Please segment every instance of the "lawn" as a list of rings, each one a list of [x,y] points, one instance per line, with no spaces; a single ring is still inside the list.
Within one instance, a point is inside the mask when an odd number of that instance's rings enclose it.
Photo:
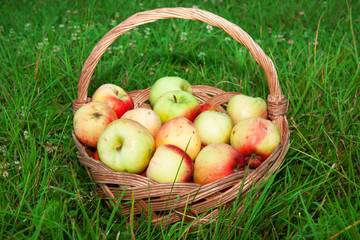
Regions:
[[[183,238],[192,239],[324,239],[360,239],[360,148],[359,67],[360,5],[358,1],[317,1],[313,0],[301,1],[217,1],[213,0],[197,1],[95,1],[50,1],[3,0],[0,9],[0,193],[0,239],[152,239],[156,238],[167,239]],[[275,64],[283,94],[289,99],[288,119],[291,135],[289,152],[277,174],[270,178],[259,197],[252,198],[257,192],[253,190],[241,215],[235,216],[238,205],[222,211],[217,221],[211,224],[189,228],[191,223],[181,222],[168,226],[152,227],[142,215],[135,218],[136,226],[129,223],[129,216],[120,216],[100,200],[84,167],[77,161],[75,145],[71,137],[73,112],[72,103],[77,96],[77,85],[83,64],[98,41],[112,28],[135,13],[162,7],[195,7],[210,11],[240,26],[256,41]],[[88,89],[89,95],[103,83],[114,83],[129,91],[150,87],[158,78],[165,76],[177,76],[185,78],[193,85],[202,84],[218,87],[226,91],[237,91],[248,95],[266,97],[269,93],[264,73],[246,49],[221,30],[201,22],[177,19],[167,19],[139,26],[115,41],[105,52],[95,70]]]

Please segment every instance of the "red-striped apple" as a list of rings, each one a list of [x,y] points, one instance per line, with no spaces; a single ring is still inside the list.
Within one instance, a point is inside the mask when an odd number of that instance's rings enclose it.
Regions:
[[[162,126],[159,130],[155,138],[156,147],[167,144],[171,144],[179,147],[183,150],[194,160],[201,148],[201,142],[200,137],[194,125],[191,121],[184,117],[179,117],[171,119],[164,124]]]
[[[116,120],[109,124],[103,131],[99,137],[97,147],[100,160],[106,165],[116,171],[134,173],[141,173],[146,169],[154,151],[155,147],[154,139],[150,132],[142,125],[136,121],[124,118]]]
[[[75,112],[73,120],[74,132],[79,141],[84,144],[88,146],[95,147],[97,146],[97,142],[100,134],[107,125],[113,121],[117,119],[115,112],[107,105],[101,102],[89,102],[81,107]]]
[[[113,109],[116,114],[119,119],[125,112],[134,108],[134,104],[132,98],[120,87],[116,85],[112,84],[103,84],[95,91],[92,97],[92,101],[98,101],[103,102],[108,105]]]
[[[200,105],[196,98],[191,94],[187,92],[180,90],[175,90],[167,92],[160,97],[157,101],[153,108],[154,111],[160,116],[162,123],[164,123],[169,120],[180,116],[184,117],[192,121],[199,115],[201,110]]]
[[[191,179],[193,171],[193,161],[183,150],[176,146],[171,144],[167,144],[161,146],[157,148],[153,156],[150,161],[149,165],[146,171],[146,176],[151,179],[160,183],[186,182],[187,182]]]
[[[245,161],[243,155],[233,147],[228,144],[220,143],[214,143],[207,146],[203,148],[195,159],[194,168],[193,178],[195,183],[203,184],[207,184],[232,174],[241,170],[244,166]]]
[[[162,125],[161,119],[160,118],[156,112],[150,109],[142,108],[137,108],[128,111],[124,113],[124,115],[120,118],[125,118],[137,121],[138,122],[148,129],[153,136],[154,138]]]
[[[280,132],[278,128],[274,123],[269,120],[258,117],[250,118],[239,121],[234,127],[231,133],[230,138],[231,145],[237,149],[241,153],[245,156],[246,164],[249,164],[250,168],[255,168],[261,165],[261,163],[267,159],[276,149],[280,143]]]
[[[188,81],[179,77],[166,76],[159,79],[154,83],[150,90],[149,94],[149,98],[151,106],[154,107],[155,104],[158,99],[165,93],[169,91],[176,90],[181,90],[187,92],[191,94],[193,93],[192,88]]]
[[[230,135],[233,125],[231,118],[225,113],[214,111],[206,111],[201,113],[200,113],[194,121],[194,125],[200,135],[201,143],[205,146],[212,143],[230,143]]]
[[[260,117],[266,119],[268,118],[267,111],[267,105],[264,99],[263,99],[259,97],[253,97],[241,94],[240,94],[233,96],[229,101],[227,107],[227,112],[233,121],[234,125],[241,120],[248,118],[255,117]]]

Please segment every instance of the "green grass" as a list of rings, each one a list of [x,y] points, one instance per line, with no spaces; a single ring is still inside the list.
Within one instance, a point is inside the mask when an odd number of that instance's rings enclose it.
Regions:
[[[325,239],[338,234],[338,239],[360,239],[360,195],[359,106],[360,62],[359,58],[360,6],[357,1],[232,1],[112,1],[40,1],[16,1],[4,0],[0,7],[0,180],[0,239],[98,239],[130,239],[133,235],[138,239],[213,238],[240,239]],[[234,202],[233,210],[221,211],[219,219],[212,225],[189,228],[189,223],[180,222],[168,227],[151,227],[143,216],[134,219],[136,226],[132,232],[127,217],[120,217],[97,197],[92,184],[84,168],[77,161],[75,147],[71,138],[72,122],[72,102],[76,97],[78,79],[84,62],[94,46],[111,28],[136,12],[162,7],[191,7],[195,5],[212,12],[238,25],[251,35],[275,63],[283,92],[289,100],[288,116],[291,134],[291,146],[280,171],[269,182],[255,201],[251,196],[258,194],[255,189],[248,195],[243,213],[238,217],[235,212],[240,203]],[[245,48],[218,29],[210,29],[202,22],[172,19],[143,25],[120,37],[103,56],[95,71],[89,87],[89,94],[102,84],[108,82],[120,85],[128,91],[149,87],[158,78],[168,75],[184,77],[192,84],[204,84],[219,87],[227,91],[240,91],[249,95],[266,97],[268,90],[263,72]]]

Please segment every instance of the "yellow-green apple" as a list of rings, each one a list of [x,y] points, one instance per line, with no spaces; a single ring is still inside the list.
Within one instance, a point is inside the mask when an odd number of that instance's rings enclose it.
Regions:
[[[267,111],[267,105],[264,99],[263,99],[259,97],[253,97],[241,94],[240,94],[233,96],[229,101],[227,107],[227,112],[233,121],[234,125],[241,120],[248,118],[255,117],[260,117],[266,119],[268,118]]]
[[[124,118],[124,119],[121,118],[110,123],[103,131],[99,137],[97,147],[99,157],[102,162],[114,170],[119,172],[140,173],[146,169],[154,151],[155,147],[154,139],[150,132],[142,125],[136,121]]]
[[[159,79],[154,83],[150,90],[149,95],[150,104],[154,107],[155,104],[158,99],[165,93],[169,91],[176,90],[180,90],[185,91],[191,94],[193,93],[192,88],[188,81],[184,79],[177,77],[166,76]]]
[[[176,117],[164,123],[156,135],[155,140],[156,147],[167,144],[171,144],[177,146],[186,152],[190,156],[193,161],[201,149],[201,142],[200,137],[194,125],[191,121],[184,117]]]
[[[199,114],[194,121],[194,125],[200,135],[201,143],[205,146],[212,143],[230,143],[230,135],[233,125],[231,118],[225,113],[214,111],[206,111]]]
[[[202,103],[200,104],[201,112],[202,112],[210,110],[211,111],[216,111],[216,108],[212,105],[208,103]]]
[[[74,132],[79,141],[84,144],[88,146],[95,147],[97,146],[97,142],[100,134],[107,125],[113,121],[117,119],[115,112],[107,105],[101,102],[90,102],[80,107],[75,113],[73,120]]]
[[[125,118],[137,121],[138,122],[148,129],[153,136],[154,138],[162,125],[161,119],[160,118],[156,112],[150,109],[142,108],[137,108],[128,111],[124,113],[121,118]]]
[[[231,145],[222,143],[214,143],[207,146],[203,148],[195,159],[193,177],[195,183],[203,184],[207,184],[232,174],[241,170],[244,166],[245,161],[243,155],[233,147]]]
[[[269,120],[258,117],[253,117],[255,118],[250,118],[239,121],[234,127],[231,133],[230,137],[230,141],[231,145],[237,149],[241,153],[245,156],[246,164],[253,168],[257,167],[270,156],[272,152],[276,150],[280,143],[280,132],[278,128],[274,123]]]
[[[191,94],[187,92],[180,90],[174,90],[165,93],[159,98],[153,108],[154,111],[159,115],[162,122],[163,123],[169,120],[180,116],[185,117],[191,121],[192,121],[199,115],[201,110],[200,105],[197,99]]]
[[[103,84],[95,91],[92,97],[92,101],[98,101],[103,102],[108,105],[113,109],[116,114],[119,119],[125,112],[134,108],[134,104],[132,99],[125,90],[118,86],[113,84]]]
[[[187,182],[191,179],[194,165],[192,159],[180,148],[174,145],[168,144],[161,146],[157,148],[153,156],[150,161],[149,165],[146,171],[146,176],[151,179],[157,182],[162,183]]]

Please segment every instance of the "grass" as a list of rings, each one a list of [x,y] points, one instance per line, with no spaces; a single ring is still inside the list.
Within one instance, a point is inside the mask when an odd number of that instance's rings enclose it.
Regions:
[[[248,1],[146,1],[48,1],[16,1],[4,0],[0,7],[0,88],[0,160],[0,239],[106,239],[200,238],[259,239],[326,239],[333,236],[339,239],[360,239],[359,143],[359,60],[360,6],[357,1]],[[97,197],[92,184],[84,168],[77,162],[76,150],[71,138],[72,122],[72,102],[76,97],[78,80],[82,66],[94,46],[111,28],[136,12],[162,7],[191,7],[195,5],[219,15],[238,25],[250,34],[274,61],[283,92],[289,100],[288,116],[291,134],[291,146],[280,171],[265,186],[258,199],[253,201],[252,196],[259,193],[254,189],[248,196],[243,213],[235,218],[239,202],[234,202],[233,211],[221,211],[219,220],[213,224],[189,229],[189,223],[180,222],[168,227],[151,227],[143,216],[134,219],[137,228],[128,224],[128,217],[120,217]],[[222,31],[194,21],[171,19],[144,25],[117,39],[98,64],[89,87],[89,94],[106,81],[118,84],[128,91],[149,87],[157,79],[168,74],[186,78],[193,84],[203,84],[220,87],[227,91],[240,91],[249,95],[266,97],[268,91],[264,74],[243,46],[231,39]]]

